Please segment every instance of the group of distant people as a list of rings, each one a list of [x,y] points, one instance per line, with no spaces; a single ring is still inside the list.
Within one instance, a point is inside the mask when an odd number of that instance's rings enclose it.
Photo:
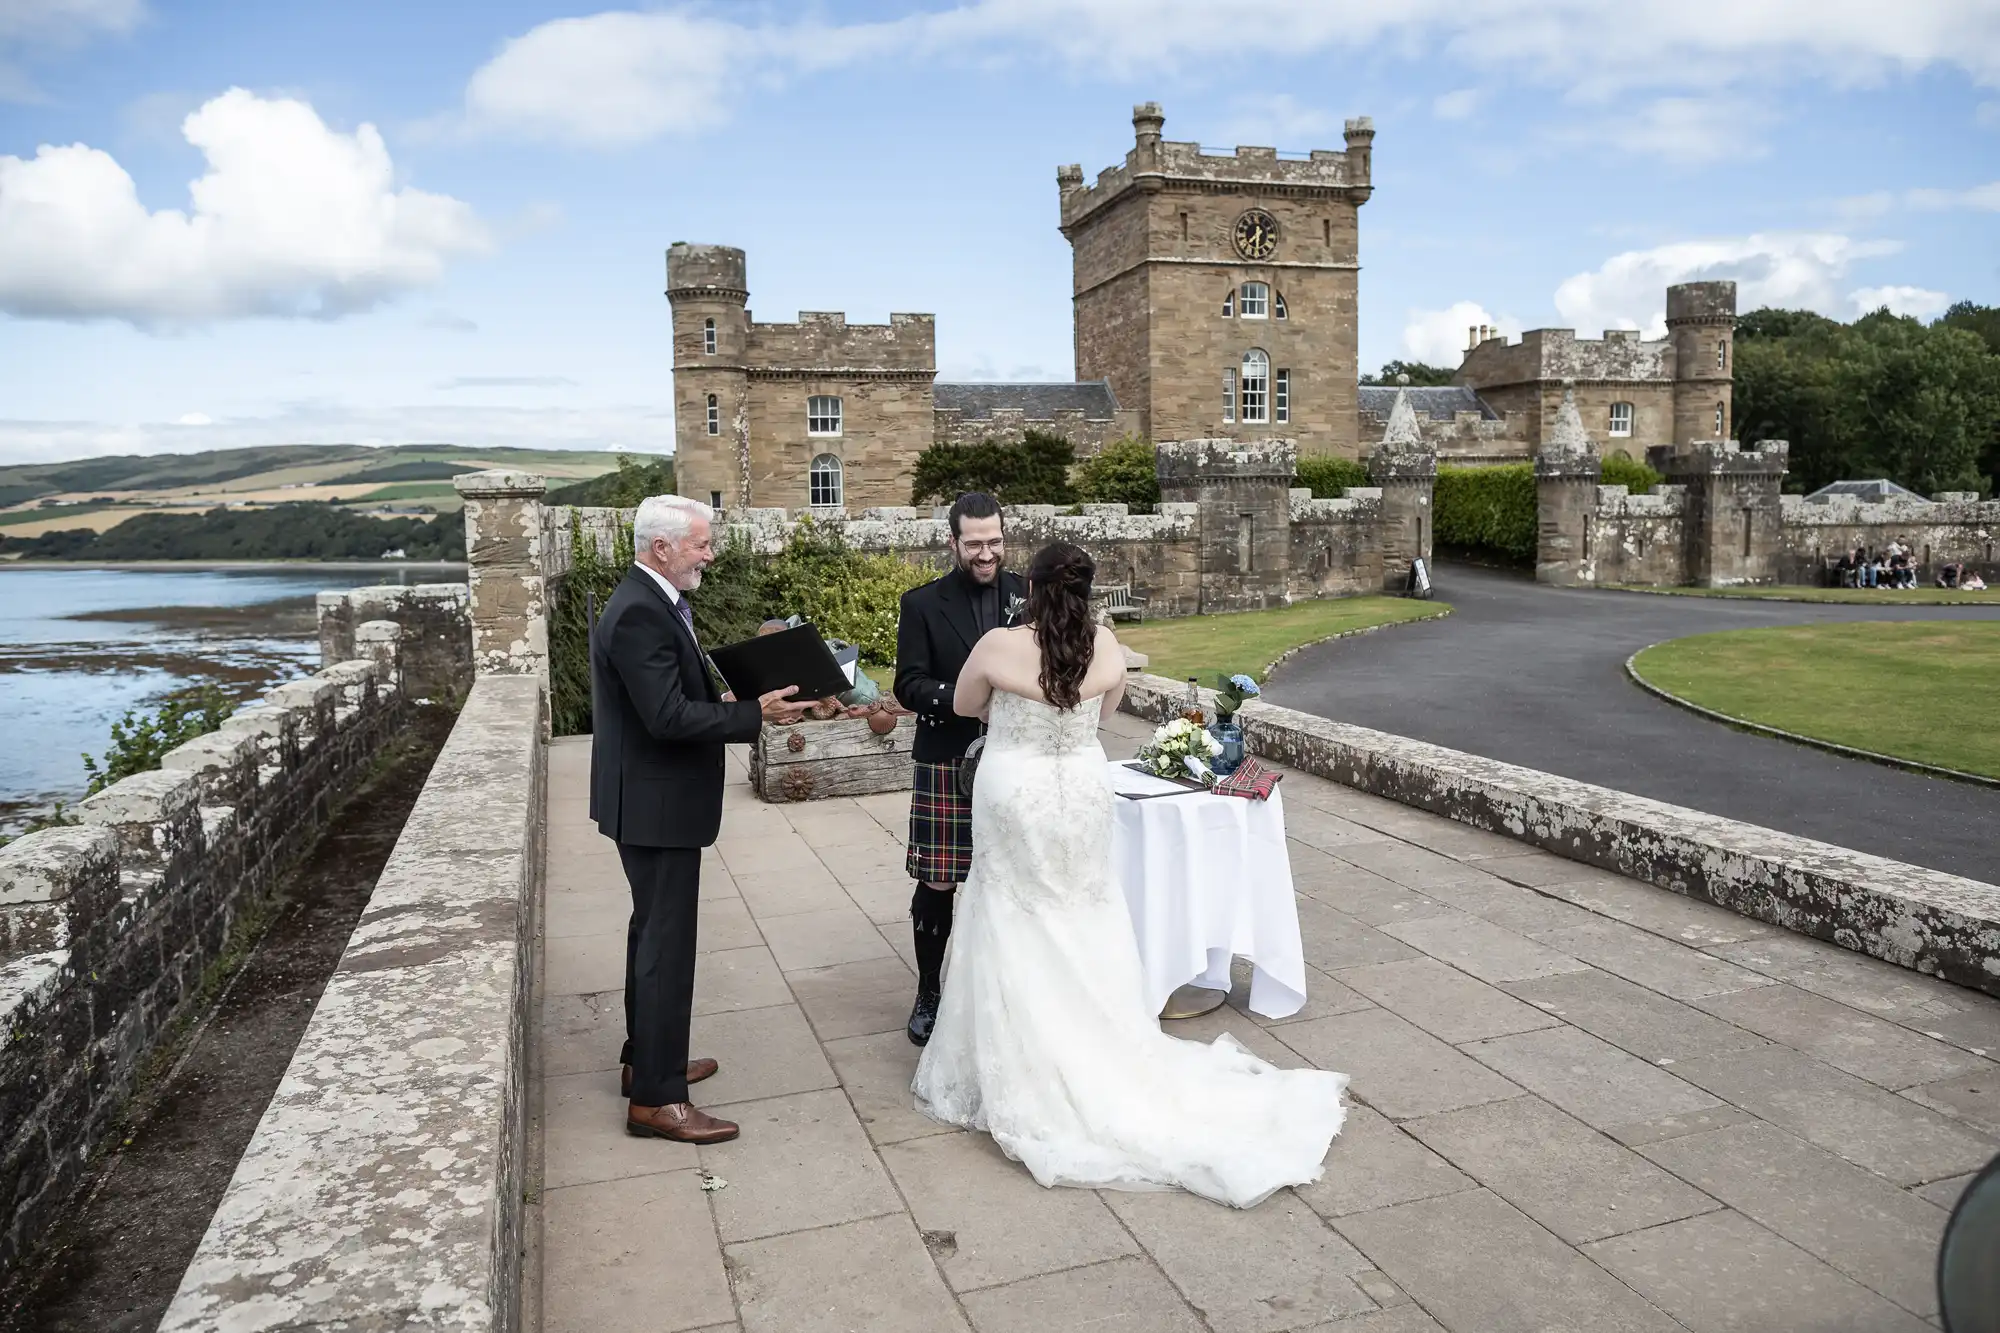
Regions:
[[[1915,589],[1919,582],[1918,563],[1910,546],[1893,539],[1883,551],[1875,552],[1860,544],[1845,554],[1832,570],[1839,586],[1853,588]],[[1985,591],[1986,585],[1976,570],[1969,569],[1960,561],[1938,566],[1935,578],[1936,587]]]

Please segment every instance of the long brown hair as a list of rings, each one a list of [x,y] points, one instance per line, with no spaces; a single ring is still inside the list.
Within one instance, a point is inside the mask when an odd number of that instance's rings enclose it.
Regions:
[[[1086,552],[1072,544],[1057,542],[1040,549],[1032,559],[1028,572],[1029,589],[1025,612],[1042,659],[1038,683],[1048,703],[1064,710],[1077,707],[1081,700],[1080,687],[1093,661],[1097,628],[1089,609],[1095,564]]]

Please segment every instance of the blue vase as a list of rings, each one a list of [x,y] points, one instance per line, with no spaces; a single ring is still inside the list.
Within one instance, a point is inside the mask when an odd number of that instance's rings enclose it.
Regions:
[[[1210,762],[1210,767],[1218,776],[1225,777],[1233,773],[1242,763],[1244,756],[1244,742],[1241,728],[1232,721],[1220,720],[1210,727],[1210,735],[1222,746],[1221,753]]]

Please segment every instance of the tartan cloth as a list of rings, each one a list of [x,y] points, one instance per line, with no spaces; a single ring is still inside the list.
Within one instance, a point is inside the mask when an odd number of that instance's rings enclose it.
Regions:
[[[958,759],[937,762],[917,762],[914,766],[906,872],[914,880],[936,884],[960,884],[969,876],[972,854],[972,812],[970,798],[960,794],[957,784]]]
[[[1264,767],[1254,758],[1246,757],[1235,771],[1227,777],[1220,779],[1212,789],[1217,794],[1232,795],[1260,801],[1268,798],[1282,777],[1280,772]]]

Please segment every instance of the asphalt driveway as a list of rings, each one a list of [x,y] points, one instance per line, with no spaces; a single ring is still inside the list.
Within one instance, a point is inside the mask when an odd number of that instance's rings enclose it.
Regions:
[[[1455,607],[1454,615],[1308,648],[1278,672],[1267,693],[1274,703],[1920,865],[2000,884],[2000,790],[1927,777],[1725,727],[1656,699],[1629,681],[1622,666],[1633,652],[1666,639],[1719,630],[1832,621],[2000,618],[1996,608],[1850,606],[1684,597],[1548,588],[1521,577],[1447,564],[1436,569],[1437,596]],[[1866,700],[1828,700],[1826,707],[1867,707]],[[1989,700],[1994,726],[2000,726],[2000,700]]]

